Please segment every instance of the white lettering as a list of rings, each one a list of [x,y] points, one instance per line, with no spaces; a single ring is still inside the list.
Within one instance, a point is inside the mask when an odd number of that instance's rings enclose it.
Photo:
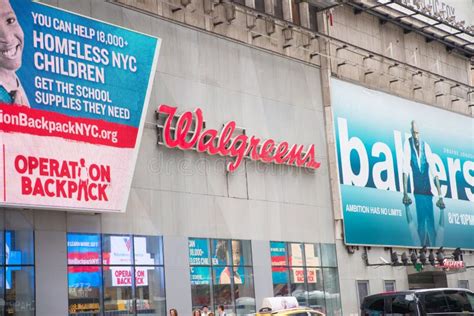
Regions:
[[[347,120],[343,118],[338,118],[338,124],[341,156],[341,160],[343,176],[343,183],[347,185],[354,185],[362,187],[365,187],[367,183],[369,175],[369,169],[368,156],[363,143],[358,137],[351,137],[349,140],[347,124]],[[360,169],[357,175],[353,173],[350,155],[353,150],[357,153],[360,161]]]
[[[379,189],[386,190],[396,191],[395,176],[393,168],[393,158],[390,149],[386,144],[380,142],[376,142],[372,148],[372,157],[380,157],[381,153],[385,156],[385,160],[375,163],[373,167],[373,178],[375,186]],[[384,181],[382,178],[382,173],[387,172],[387,179]]]
[[[466,161],[463,166],[463,174],[464,178],[468,185],[470,185],[470,188],[465,188],[465,192],[467,197],[469,201],[474,201],[474,194],[473,190],[474,184],[474,162],[472,161]]]
[[[452,199],[458,199],[456,176],[457,172],[461,170],[460,161],[459,159],[454,159],[449,157],[447,160],[448,164],[449,184],[450,182],[451,195]]]

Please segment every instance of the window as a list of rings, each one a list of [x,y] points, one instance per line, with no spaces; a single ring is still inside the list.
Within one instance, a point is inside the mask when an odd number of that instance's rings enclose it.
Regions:
[[[329,268],[323,267],[323,271],[324,289],[326,305],[326,315],[342,315],[341,302],[341,298],[339,285],[338,272],[337,268]]]
[[[447,291],[444,291],[449,308],[450,312],[455,313],[461,313],[474,312],[465,292],[463,291],[449,290],[445,290]]]
[[[469,289],[469,280],[458,280],[458,288]]]
[[[294,243],[272,241],[270,244],[271,251],[272,273],[274,296],[292,296],[296,297],[300,305],[307,306],[324,312],[328,315],[341,314],[340,294],[335,250],[335,246],[330,244]]]
[[[466,293],[468,301],[469,301],[471,306],[472,310],[474,310],[474,294],[468,293]]]
[[[474,312],[474,309],[472,295],[463,291],[451,290],[447,290],[443,291],[439,291],[427,293],[424,293],[420,295],[425,310],[428,314],[437,313],[454,313],[459,314],[470,313]]]
[[[311,30],[318,31],[317,18],[318,8],[314,6],[310,5],[309,8],[309,12],[310,28]]]
[[[416,306],[415,299],[413,295],[399,295],[391,297],[387,297],[388,310],[389,313],[385,315],[393,316],[416,315]]]
[[[253,277],[253,271],[250,241],[219,239],[209,239],[189,238],[189,251],[190,273],[192,292],[192,303],[193,309],[199,309],[205,305],[209,306],[212,310],[217,310],[218,305],[224,305],[226,312],[241,315],[255,313],[256,310]]]
[[[436,313],[449,312],[449,308],[445,295],[441,292],[432,292],[434,293],[429,293],[422,295],[420,295],[424,304],[424,310],[428,313]]]
[[[393,280],[385,280],[384,283],[384,288],[385,292],[395,292],[396,290],[396,282]]]
[[[164,273],[162,250],[162,241],[160,237],[150,236],[113,235],[67,233],[68,265],[69,315],[139,315],[143,314],[166,315]]]
[[[232,2],[245,6],[246,4],[245,5],[245,0],[232,0]]]
[[[260,12],[265,13],[265,7],[264,0],[255,0],[255,10]]]
[[[360,280],[358,281],[357,282],[357,292],[359,305],[361,305],[365,297],[369,295],[369,281],[365,280]]]
[[[299,2],[300,4],[301,0],[291,0],[290,3],[291,10],[292,14],[292,22],[297,25],[301,25],[300,15],[299,8]]]
[[[282,1],[284,0],[273,0],[274,12],[274,16],[280,19],[283,19],[283,8]]]
[[[5,230],[0,233],[0,241],[2,245],[0,252],[0,281],[3,283],[0,287],[0,299],[5,304],[1,304],[0,315],[18,315],[31,316],[35,315],[35,284],[34,255],[34,235],[32,230]]]
[[[364,315],[376,316],[377,315],[384,315],[384,299],[385,298],[381,297],[373,300],[369,302],[366,303],[364,307]]]

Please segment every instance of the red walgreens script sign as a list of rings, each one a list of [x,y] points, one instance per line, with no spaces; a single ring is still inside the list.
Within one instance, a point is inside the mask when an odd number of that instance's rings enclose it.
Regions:
[[[199,107],[194,112],[188,111],[178,116],[178,119],[173,129],[172,125],[173,119],[176,116],[177,108],[166,105],[160,105],[158,108],[158,113],[167,115],[162,134],[164,144],[170,148],[178,148],[184,150],[188,150],[195,149],[199,152],[205,152],[211,155],[220,155],[226,157],[231,157],[235,159],[227,164],[227,170],[231,172],[235,171],[240,165],[245,157],[266,163],[286,164],[287,165],[315,169],[320,168],[320,163],[315,160],[315,145],[310,145],[305,152],[303,145],[291,145],[285,141],[277,143],[273,139],[262,140],[255,136],[240,135],[233,137],[234,132],[236,128],[236,121],[231,121],[227,122],[220,132],[214,129],[203,130],[203,116],[202,111]]]

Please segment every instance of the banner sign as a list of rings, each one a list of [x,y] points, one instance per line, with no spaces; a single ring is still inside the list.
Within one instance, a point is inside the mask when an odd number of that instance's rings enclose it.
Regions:
[[[423,246],[474,249],[474,163],[474,122],[472,118],[365,88],[334,79],[331,84],[341,200],[344,222],[345,240],[347,244],[419,247]]]
[[[270,244],[271,258],[272,270],[272,274],[273,284],[288,284],[288,265],[286,261],[287,257],[286,242],[276,242],[272,241]]]
[[[210,285],[211,283],[211,274],[210,269],[211,268],[207,267],[192,266],[190,268],[191,284],[194,285]]]
[[[97,234],[75,234],[71,233],[67,235],[68,265],[101,265],[100,258],[100,236]]]
[[[303,168],[318,169],[321,163],[316,160],[316,150],[313,144],[306,148],[302,145],[290,145],[288,142],[284,141],[278,143],[272,139],[262,140],[255,136],[249,136],[242,134],[234,137],[234,133],[238,124],[234,121],[227,122],[224,126],[221,131],[214,129],[203,130],[204,122],[203,114],[201,109],[197,108],[194,113],[190,111],[185,112],[181,115],[177,115],[177,108],[166,105],[160,105],[157,110],[157,114],[166,116],[164,126],[157,125],[161,139],[166,146],[170,148],[178,148],[182,150],[189,150],[194,149],[198,152],[202,153],[206,152],[210,155],[220,155],[224,157],[229,157],[233,160],[227,164],[227,171],[232,172],[238,168],[246,157],[252,160],[267,163],[283,164]]]
[[[112,282],[112,286],[117,287],[132,286],[132,267],[111,267]],[[140,267],[136,266],[134,269],[135,273],[135,286],[148,286],[148,270],[153,270],[153,267]]]
[[[190,265],[210,265],[209,252],[209,241],[206,239],[200,239],[190,238],[188,242],[189,254],[189,261]]]
[[[4,0],[0,9],[0,14],[7,17],[5,28],[0,34],[0,173],[0,205],[8,206],[88,211],[124,211],[126,207],[145,115],[157,62],[161,40],[156,38],[64,11],[40,3],[22,0]]]

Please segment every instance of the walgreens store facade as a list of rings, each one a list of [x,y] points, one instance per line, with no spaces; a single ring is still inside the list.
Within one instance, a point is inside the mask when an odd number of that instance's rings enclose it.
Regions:
[[[338,274],[328,171],[326,141],[319,69],[102,1],[52,1],[48,4],[12,0],[4,1],[10,18],[8,38],[18,38],[7,73],[13,80],[2,81],[1,117],[2,163],[1,260],[0,315],[165,315],[168,308],[175,308],[184,315],[206,304],[212,309],[222,304],[228,313],[241,315],[255,313],[265,296],[294,295],[303,304],[336,315],[341,314]]]

